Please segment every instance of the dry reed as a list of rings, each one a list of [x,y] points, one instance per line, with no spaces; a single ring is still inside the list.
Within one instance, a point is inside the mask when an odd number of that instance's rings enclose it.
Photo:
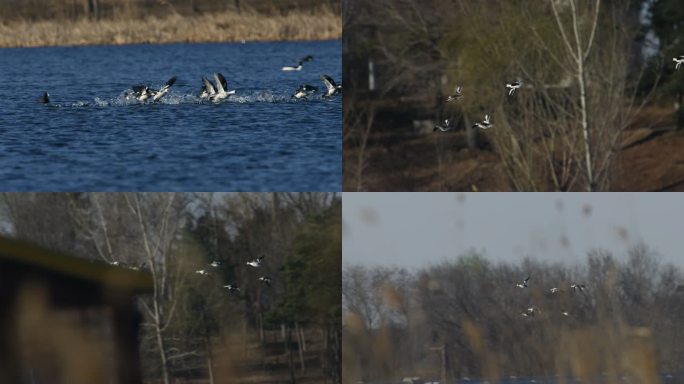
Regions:
[[[81,45],[134,44],[138,43],[217,42],[305,40],[340,39],[342,34],[342,24],[340,16],[331,10],[323,8],[315,12],[298,11],[283,15],[265,15],[254,12],[237,13],[232,11],[194,16],[183,16],[176,14],[163,18],[150,17],[143,20],[125,19],[95,21],[85,19],[73,22],[55,21],[57,20],[31,22],[23,21],[0,24],[0,47],[23,47]]]

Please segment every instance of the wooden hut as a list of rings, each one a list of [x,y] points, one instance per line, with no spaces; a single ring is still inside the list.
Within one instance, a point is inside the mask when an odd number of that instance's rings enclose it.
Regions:
[[[153,282],[149,273],[74,257],[19,241],[0,237],[0,383],[141,383],[139,344],[139,330],[141,319],[136,302],[136,295],[153,291]]]

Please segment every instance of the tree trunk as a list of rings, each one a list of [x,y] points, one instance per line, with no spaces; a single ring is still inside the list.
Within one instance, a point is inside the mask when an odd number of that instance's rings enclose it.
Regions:
[[[305,351],[305,353],[307,349],[306,344],[306,342],[304,328],[302,327],[299,328],[300,332],[300,337],[302,344],[303,351]]]
[[[471,126],[469,119],[465,116],[463,118],[464,123],[466,135],[467,145],[469,149],[475,149],[477,146],[477,138],[475,129]]]
[[[341,384],[342,380],[341,363],[341,357],[340,353],[341,351],[341,347],[340,338],[341,340],[340,330],[333,328],[334,341],[332,355],[333,353],[333,372],[334,380],[336,384]]]
[[[328,372],[328,363],[327,359],[328,343],[328,334],[327,329],[321,329],[323,344],[323,348],[322,348],[320,357],[321,359],[322,369],[324,372]]]
[[[287,337],[286,342],[288,353],[288,362],[290,377],[290,382],[291,384],[295,384],[296,383],[294,366],[294,362],[292,350],[291,346],[292,338],[292,330],[290,325],[288,323],[287,330]]]
[[[155,331],[157,340],[157,344],[159,351],[162,369],[162,378],[164,384],[169,384],[168,363],[162,334],[161,325],[159,321],[155,321]],[[156,315],[159,316],[159,312],[157,311]],[[156,303],[154,307],[157,307]]]
[[[580,57],[578,61],[578,78],[580,93],[581,119],[585,144],[585,155],[587,178],[588,185],[587,186],[587,191],[591,192],[597,190],[593,176],[590,133],[590,127],[588,119],[588,111],[584,67],[583,59]]]
[[[245,357],[247,357],[247,322],[246,318],[243,318],[243,327],[242,331],[243,351]]]
[[[675,108],[676,128],[677,130],[681,130],[684,126],[684,109],[682,106],[682,99],[684,95],[682,92],[678,92],[675,104]]]
[[[207,367],[208,371],[209,381],[210,384],[214,384],[213,360],[213,357],[211,343],[208,335],[206,335],[205,342],[205,346],[207,354]]]
[[[261,344],[264,344],[265,339],[263,321],[263,314],[260,310],[258,318],[259,326],[259,332],[260,340]]]
[[[298,324],[298,322],[295,322],[295,331],[297,338],[298,348],[300,363],[300,368],[303,373],[305,370],[305,364],[303,350],[303,338],[301,334],[301,329]]]
[[[88,4],[88,13],[90,18],[92,19],[99,20],[100,17],[99,0],[87,0]]]

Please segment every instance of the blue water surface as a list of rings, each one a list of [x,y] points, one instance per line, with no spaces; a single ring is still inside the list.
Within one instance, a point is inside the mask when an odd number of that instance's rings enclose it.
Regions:
[[[306,101],[289,99],[295,88],[304,83],[324,88],[318,76],[326,73],[341,82],[341,46],[339,41],[229,44],[181,44],[0,49],[0,189],[4,191],[124,190],[145,191],[341,191],[342,104],[340,95],[328,101],[318,94]],[[222,103],[201,102],[197,97],[203,75],[211,78],[214,72],[222,72],[237,95]],[[159,104],[143,104],[124,98],[124,92],[134,84],[147,84],[157,89],[174,74],[178,76],[177,82]],[[310,54],[315,57],[299,72],[282,72],[281,66],[296,64],[297,59]],[[44,89],[50,93],[51,103],[45,106],[37,102]]]

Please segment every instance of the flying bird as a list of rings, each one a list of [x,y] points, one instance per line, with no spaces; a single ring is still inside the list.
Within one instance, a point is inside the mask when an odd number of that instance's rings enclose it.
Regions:
[[[515,91],[522,86],[522,81],[520,80],[518,80],[511,83],[506,84],[506,86],[509,90],[508,95],[511,96],[512,96]]]
[[[684,61],[684,55],[681,55],[681,56],[673,58],[673,60],[676,64],[675,65],[675,69],[678,70]]]
[[[481,122],[475,123],[473,126],[473,128],[479,128],[485,130],[492,127],[493,126],[490,122],[489,117],[489,115],[485,115],[485,119]]]
[[[453,126],[451,126],[451,124],[450,120],[446,119],[445,119],[443,125],[435,124],[433,130],[433,132],[439,130],[443,132],[454,130],[456,128]]]
[[[300,60],[297,65],[298,66],[286,66],[282,67],[282,71],[301,71],[303,67],[303,61]]]
[[[551,288],[550,291],[552,293],[556,293],[560,291],[559,288],[553,287],[555,288]]]
[[[320,76],[320,78],[323,82],[326,88],[326,93],[322,96],[326,98],[331,97],[337,94],[342,92],[342,86],[335,83],[335,81],[329,76],[324,74]]]
[[[454,100],[458,100],[463,97],[461,91],[462,87],[461,86],[457,86],[454,91],[454,94],[448,96],[445,102],[449,102]]]
[[[569,286],[574,290],[572,291],[580,290],[578,291],[583,292],[586,288],[584,284],[579,284],[573,283]]]
[[[135,97],[138,101],[144,102],[154,95],[154,93],[148,86],[144,85],[137,85],[132,87],[133,93]]]
[[[220,266],[221,264],[221,262],[219,261],[212,261],[210,264],[210,266],[216,268]]]
[[[262,263],[262,261],[264,257],[263,256],[261,257],[257,257],[256,259],[246,262],[247,265],[254,267],[260,267]]]
[[[208,276],[209,274],[209,272],[203,269],[199,270],[196,270],[195,273],[201,275]]]
[[[529,276],[521,283],[517,283],[516,286],[520,288],[526,288],[528,287],[527,283],[530,278],[530,276]]]
[[[240,292],[240,288],[235,285],[228,284],[223,286],[224,288],[228,289],[229,292]]]
[[[215,87],[210,80],[203,76],[202,79],[203,84],[202,89],[199,96],[201,100],[202,99],[213,101],[215,102],[223,100],[236,93],[236,91],[232,90],[228,91],[228,84],[226,78],[220,73],[214,73]]]
[[[308,85],[300,85],[295,92],[291,97],[292,100],[292,98],[299,99],[307,99],[308,96],[318,91],[318,88],[314,86]]]
[[[176,76],[174,76],[166,82],[162,88],[153,95],[153,102],[155,102],[162,98],[167,93],[171,86],[175,83],[176,79]]]
[[[262,276],[257,279],[259,280],[265,284],[270,287],[271,285],[271,278],[266,276]]]
[[[170,88],[175,82],[177,78],[174,76],[168,80],[160,90],[155,90],[151,88],[147,85],[137,85],[132,87],[132,89],[136,99],[139,101],[144,102],[151,98],[153,102],[159,101],[163,96],[165,96]]]

